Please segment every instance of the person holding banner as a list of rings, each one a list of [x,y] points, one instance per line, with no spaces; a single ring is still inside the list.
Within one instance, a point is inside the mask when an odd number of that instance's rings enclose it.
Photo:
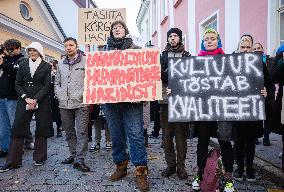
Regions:
[[[116,169],[114,173],[110,176],[110,181],[117,181],[121,179],[127,175],[127,169],[128,161],[129,157],[126,150],[128,141],[129,145],[130,161],[135,165],[136,169],[135,171],[137,184],[140,189],[144,191],[149,191],[149,186],[148,177],[147,156],[144,139],[143,132],[144,134],[143,123],[143,106],[142,102],[134,103],[125,102],[127,103],[106,103],[103,107],[109,128],[111,136],[112,142],[112,152],[113,160],[116,165]],[[126,24],[122,21],[116,21],[111,24],[110,36],[107,41],[107,45],[105,47],[105,51],[114,50],[137,49],[141,48],[132,43],[132,38],[128,37],[129,32]]]
[[[237,169],[234,174],[234,179],[238,181],[242,181],[244,177],[244,159],[246,159],[246,180],[250,182],[256,181],[256,178],[254,174],[253,165],[253,160],[254,160],[256,140],[261,137],[262,137],[263,133],[263,121],[237,121],[236,124],[236,135],[234,148],[235,148],[236,159],[237,165]],[[239,42],[238,48],[238,52],[241,53],[248,52],[252,52],[252,43],[248,39],[244,39]],[[268,77],[268,71],[264,62],[263,64],[264,84],[264,88],[260,94],[265,97],[267,96],[266,88],[270,88],[270,84]]]
[[[83,104],[83,90],[84,86],[85,66],[86,60],[82,53],[78,52],[78,47],[77,40],[73,38],[69,37],[64,40],[64,46],[66,54],[66,57],[62,59],[59,63],[56,75],[54,84],[55,88],[55,94],[58,99],[62,123],[66,134],[66,139],[71,155],[60,163],[65,164],[73,164],[73,168],[83,172],[89,172],[90,168],[84,163],[84,159],[87,153],[88,147],[88,133],[89,111],[89,106]]]
[[[164,51],[162,52],[161,57],[162,81],[163,85],[163,100],[159,101],[160,105],[160,115],[162,131],[162,138],[163,146],[165,154],[165,159],[167,164],[167,168],[161,172],[163,177],[168,177],[177,172],[178,177],[181,179],[187,179],[188,175],[185,169],[185,162],[187,150],[187,141],[186,143],[187,135],[187,131],[189,128],[189,124],[182,122],[168,122],[168,98],[167,94],[168,84],[168,57],[189,57],[190,53],[186,51],[184,46],[182,42],[182,31],[178,28],[171,28],[167,33],[167,44]],[[177,156],[176,156],[173,139],[175,136]]]
[[[200,181],[202,174],[201,172],[202,168],[202,163],[204,159],[208,152],[208,148],[210,139],[211,136],[215,137],[217,136],[221,151],[222,158],[222,162],[224,166],[225,170],[225,176],[224,174],[225,182],[225,187],[224,191],[229,192],[234,192],[234,185],[232,176],[233,170],[234,159],[233,148],[230,141],[231,140],[233,124],[232,122],[221,122],[213,121],[209,122],[204,121],[200,121],[195,123],[196,134],[198,138],[197,151],[197,163],[199,170],[199,174],[194,179],[192,185],[195,190],[200,190]],[[224,54],[220,37],[219,33],[215,29],[209,28],[204,32],[203,39],[201,43],[201,49],[198,55],[199,56],[215,55]]]

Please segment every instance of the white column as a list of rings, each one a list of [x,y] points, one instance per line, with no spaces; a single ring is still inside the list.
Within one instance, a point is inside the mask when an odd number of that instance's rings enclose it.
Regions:
[[[160,3],[161,3],[160,1],[162,0],[157,0],[157,5],[158,9],[157,14],[158,14],[157,23],[157,33],[158,43],[158,47],[160,48],[160,52],[162,50],[161,45],[161,24],[160,26],[161,20],[161,7]]]
[[[225,3],[225,53],[227,53],[229,54],[236,50],[239,41],[240,35],[240,0],[226,0],[224,1]]]
[[[277,7],[278,4],[277,1],[273,0],[269,0],[267,1],[268,3],[267,28],[267,54],[270,55],[274,55],[276,50],[279,45],[280,40],[279,37],[278,30],[279,32],[279,24],[277,25],[278,18]]]
[[[174,27],[175,26],[174,21],[174,0],[169,0],[169,14],[170,24],[170,28]]]
[[[188,50],[194,57],[196,54],[196,30],[195,25],[196,27],[195,14],[195,0],[188,0],[188,36],[187,34],[188,40]]]

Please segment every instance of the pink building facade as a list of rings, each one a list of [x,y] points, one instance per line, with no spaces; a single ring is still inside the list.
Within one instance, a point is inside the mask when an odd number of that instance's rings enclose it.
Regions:
[[[243,34],[251,34],[254,38],[254,42],[259,42],[263,45],[266,52],[271,55],[274,55],[277,48],[284,43],[284,0],[213,0],[215,1],[207,0],[141,0],[141,6],[136,20],[141,36],[143,44],[146,46],[150,43],[161,50],[163,50],[167,41],[166,32],[172,27],[179,27],[183,32],[183,41],[187,50],[193,55],[197,54],[200,48],[200,44],[204,30],[209,27],[216,29],[220,34],[225,52],[230,53],[237,49],[238,41]]]

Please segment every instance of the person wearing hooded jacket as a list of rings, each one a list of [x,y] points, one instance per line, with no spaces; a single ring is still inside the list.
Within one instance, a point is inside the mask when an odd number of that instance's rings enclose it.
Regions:
[[[18,98],[14,123],[12,129],[12,140],[9,149],[5,165],[0,168],[0,172],[4,172],[14,168],[19,168],[22,164],[22,159],[24,139],[29,135],[30,122],[31,122],[33,114],[35,114],[36,125],[35,136],[35,147],[33,157],[36,166],[41,166],[47,159],[47,138],[53,136],[52,120],[49,95],[51,84],[51,65],[43,60],[44,57],[43,48],[41,44],[37,42],[32,42],[26,49],[27,54],[29,55],[29,59],[25,59],[20,63],[16,78],[15,87],[19,97]]]
[[[195,122],[195,131],[198,138],[197,151],[197,156],[198,176],[195,177],[192,183],[193,190],[200,190],[200,185],[202,174],[202,165],[206,156],[208,153],[208,149],[210,137],[217,137],[221,152],[222,160],[223,165],[225,170],[224,179],[224,192],[234,192],[234,184],[232,176],[233,170],[234,159],[233,158],[233,148],[231,144],[231,138],[233,131],[233,122],[221,121],[201,121],[199,122]],[[219,34],[215,29],[209,28],[203,33],[203,39],[201,43],[201,49],[198,56],[204,56],[224,54],[222,47],[221,39]]]
[[[141,102],[131,103],[128,102],[124,103],[106,103],[103,107],[110,133],[112,142],[112,154],[113,160],[116,165],[116,169],[110,177],[110,181],[117,181],[121,179],[127,175],[127,168],[129,157],[127,151],[127,143],[129,144],[128,149],[130,155],[130,159],[136,168],[135,172],[137,185],[143,191],[148,191],[149,189],[148,175],[147,158],[147,154],[145,146],[143,122],[143,103]],[[140,47],[134,44],[132,40],[129,36],[129,32],[126,24],[122,21],[116,21],[112,23],[110,31],[110,36],[107,41],[107,44],[104,49],[105,51],[114,50],[139,49]]]
[[[162,90],[163,96],[163,100],[159,101],[160,105],[160,115],[162,131],[163,146],[165,154],[165,159],[167,164],[167,168],[161,172],[163,177],[168,177],[176,172],[180,179],[187,179],[188,175],[185,169],[185,162],[187,150],[187,141],[186,143],[187,135],[187,131],[189,128],[189,124],[182,122],[177,122],[173,123],[168,121],[168,98],[167,94],[168,84],[168,57],[189,57],[190,53],[186,51],[184,46],[182,42],[182,31],[178,28],[171,28],[167,33],[167,44],[161,56],[161,74],[163,86]],[[177,156],[176,156],[173,140],[175,136]]]

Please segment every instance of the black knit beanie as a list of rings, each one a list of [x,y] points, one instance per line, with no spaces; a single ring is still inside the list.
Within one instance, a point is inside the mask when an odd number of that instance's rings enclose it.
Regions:
[[[171,28],[167,33],[167,40],[169,38],[170,34],[175,33],[179,36],[181,42],[182,40],[182,31],[178,28]]]

